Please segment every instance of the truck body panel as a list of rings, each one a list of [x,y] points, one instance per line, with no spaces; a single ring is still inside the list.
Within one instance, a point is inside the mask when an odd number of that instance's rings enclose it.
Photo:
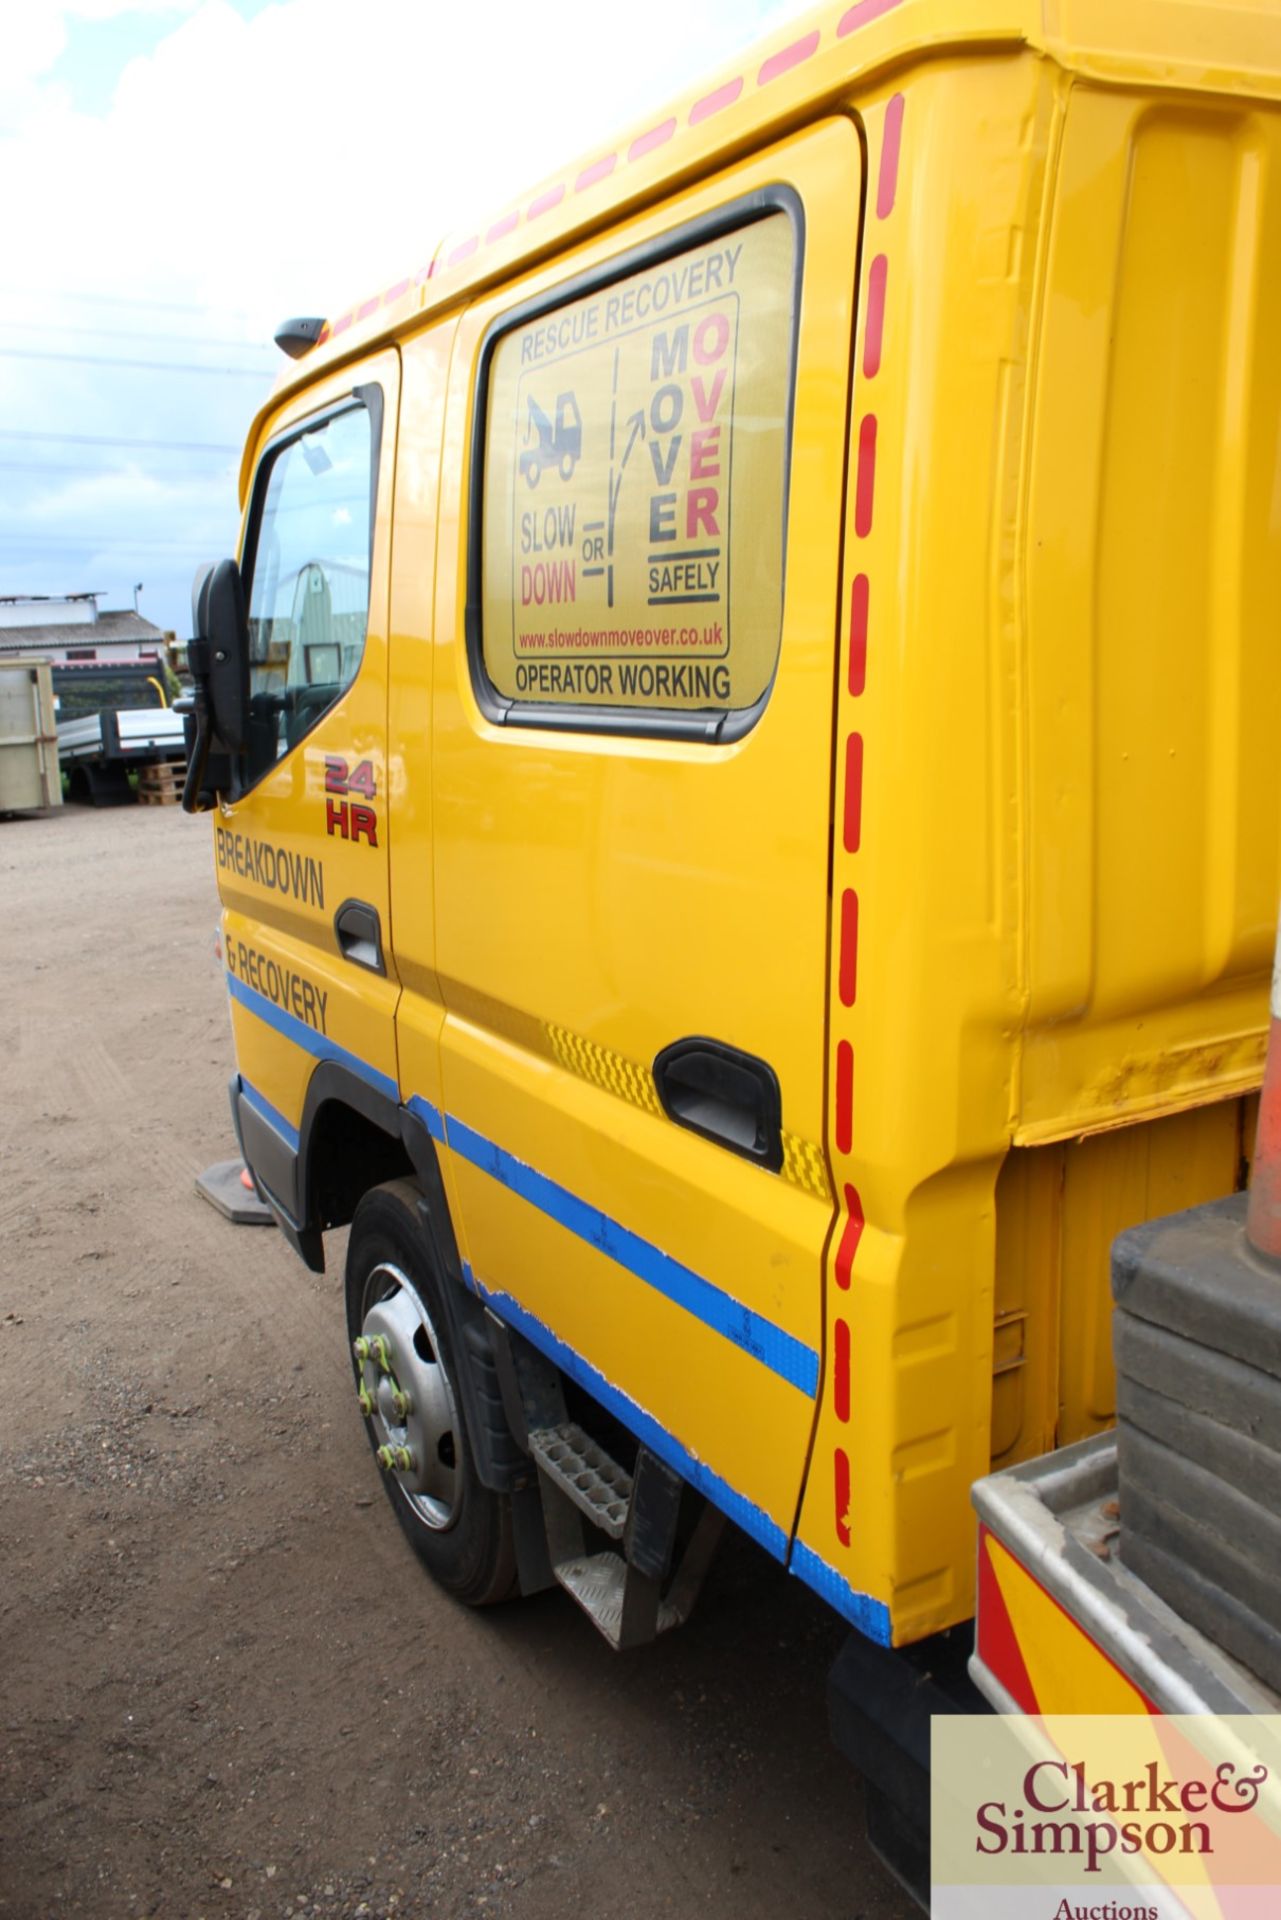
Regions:
[[[243,471],[247,570],[272,472],[379,390],[368,615],[359,670],[326,706],[273,694],[284,748],[217,822],[247,1153],[300,1233],[337,1217],[301,1174],[317,1061],[423,1126],[435,1145],[468,1286],[874,1640],[901,1646],[974,1613],[972,1482],[1112,1421],[1106,1250],[1117,1228],[1241,1185],[1262,1058],[1281,844],[1276,757],[1281,361],[1277,354],[1281,21],[1272,5],[863,2],[829,12],[475,233],[444,243],[421,274],[335,318],[253,426]],[[589,313],[614,290],[654,288],[664,261],[706,274],[713,244],[757,244],[771,221],[790,223],[794,263],[785,458],[769,504],[766,455],[735,470],[762,555],[782,528],[776,656],[756,696],[614,707],[552,665],[594,560],[567,510],[606,459]],[[674,1114],[665,1050],[708,1041],[780,1088],[776,1164],[752,1159],[725,1100]],[[651,406],[626,448],[654,483],[648,536],[662,559],[677,407],[714,391],[670,379],[684,346],[653,321]],[[690,466],[680,583],[694,594],[729,591],[699,571],[723,531]],[[335,911],[354,902],[377,914],[382,971],[344,949]],[[749,310],[724,281],[706,313],[744,330],[743,380],[764,379]],[[288,872],[322,873],[324,903],[268,881],[259,841]],[[338,618],[337,569],[281,622]],[[511,576],[510,648],[498,648],[494,568]],[[610,433],[610,487],[626,463]]]

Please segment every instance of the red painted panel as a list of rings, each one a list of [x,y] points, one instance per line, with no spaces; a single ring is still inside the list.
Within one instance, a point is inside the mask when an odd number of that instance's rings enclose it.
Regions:
[[[861,696],[865,688],[868,629],[869,583],[867,575],[859,574],[854,578],[851,588],[851,619],[848,676],[849,693],[853,696]]]
[[[887,105],[878,179],[877,204],[877,218],[884,219],[892,212],[896,199],[900,160],[902,127],[905,103],[903,94],[895,94]]]
[[[734,104],[742,94],[743,80],[741,76],[733,79],[696,102],[689,112],[689,125],[696,125]]]
[[[846,1182],[844,1190],[847,1217],[836,1257],[834,1271],[837,1284],[843,1290],[849,1290],[853,1262],[865,1225],[861,1199],[857,1190],[852,1184]]]
[[[759,69],[758,84],[764,86],[808,60],[817,50],[820,40],[820,32],[816,29],[792,44],[768,57]]]
[[[873,518],[877,432],[876,415],[868,414],[863,417],[859,427],[855,511],[855,531],[861,539],[870,534]]]
[[[835,1122],[837,1150],[843,1154],[849,1154],[852,1146],[853,1071],[854,1067],[853,1049],[849,1041],[843,1040],[838,1044],[836,1064]]]

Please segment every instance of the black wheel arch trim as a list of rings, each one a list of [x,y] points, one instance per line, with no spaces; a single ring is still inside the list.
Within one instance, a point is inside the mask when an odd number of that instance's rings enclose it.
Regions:
[[[510,1434],[502,1410],[489,1326],[482,1304],[467,1287],[434,1139],[423,1119],[388,1098],[339,1062],[321,1061],[310,1077],[296,1144],[287,1141],[246,1098],[239,1074],[231,1082],[232,1111],[242,1155],[287,1240],[312,1271],[324,1272],[323,1229],[324,1210],[314,1189],[314,1152],[317,1120],[323,1108],[335,1103],[350,1108],[402,1147],[422,1193],[418,1206],[419,1226],[440,1278],[453,1351],[458,1357],[459,1389],[468,1441],[481,1483],[493,1492],[506,1493],[535,1482],[533,1466]]]
[[[290,1246],[312,1272],[323,1273],[325,1268],[322,1233],[316,1225],[301,1221],[296,1214],[297,1154],[293,1147],[245,1098],[240,1074],[233,1075],[228,1088],[234,1129],[241,1158],[248,1169],[259,1197],[270,1207],[277,1225]]]

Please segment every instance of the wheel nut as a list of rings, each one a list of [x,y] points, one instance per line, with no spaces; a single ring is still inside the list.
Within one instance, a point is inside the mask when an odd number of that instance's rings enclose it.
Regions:
[[[382,1373],[391,1373],[392,1363],[386,1338],[381,1334],[373,1337],[369,1344],[373,1355]]]
[[[414,1468],[414,1458],[411,1450],[404,1446],[394,1449],[394,1462],[397,1469],[402,1472],[412,1472]]]
[[[397,1387],[393,1391],[391,1396],[393,1408],[399,1420],[404,1421],[410,1409],[411,1404],[408,1396]]]
[[[367,1418],[371,1417],[374,1405],[371,1395],[362,1380],[358,1393],[358,1398],[362,1413]]]
[[[370,1355],[370,1341],[363,1335],[353,1341],[353,1350],[357,1358],[362,1364],[367,1361]]]
[[[376,1456],[380,1467],[385,1472],[391,1471],[394,1464],[394,1458],[392,1449],[386,1445],[378,1447]]]

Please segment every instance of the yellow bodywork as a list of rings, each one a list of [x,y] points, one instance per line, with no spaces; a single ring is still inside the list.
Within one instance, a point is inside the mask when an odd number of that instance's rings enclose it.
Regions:
[[[327,1040],[429,1110],[471,1282],[778,1554],[869,1634],[903,1644],[974,1612],[973,1479],[1110,1422],[1108,1244],[1117,1228],[1239,1185],[1261,1066],[1281,858],[1281,352],[1281,6],[1184,0],[866,0],[826,9],[480,230],[445,242],[419,276],[336,317],[253,426],[242,497],[271,436],[363,381],[386,395],[369,636],[360,676],[309,736],[217,823],[325,859],[325,914],[285,909],[223,865],[226,935],[278,955],[326,987]],[[804,207],[780,666],[758,723],[731,745],[495,724],[478,702],[466,648],[472,468],[483,341],[510,313],[720,207],[783,185]],[[654,1094],[655,1054],[684,1034],[710,1034],[771,1062],[783,1089],[784,1168],[775,1175],[671,1124]],[[316,1056],[236,1000],[239,1067],[269,1107],[297,1129]],[[330,753],[375,764],[383,832],[376,853],[324,839],[317,796]],[[348,893],[380,904],[392,962],[385,980],[347,967],[335,948],[331,910]]]

